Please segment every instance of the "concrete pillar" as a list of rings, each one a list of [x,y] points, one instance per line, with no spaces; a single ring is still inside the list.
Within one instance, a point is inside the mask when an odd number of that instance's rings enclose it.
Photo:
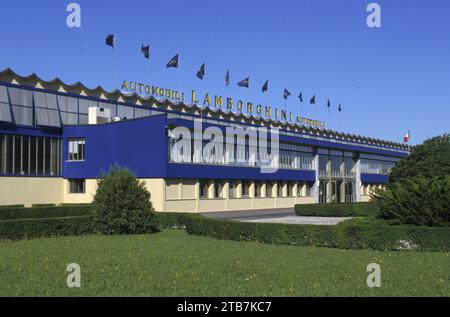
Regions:
[[[249,198],[254,198],[255,196],[255,189],[256,191],[255,185],[256,185],[254,181],[250,182],[249,183],[249,192],[248,194]]]
[[[287,184],[285,181],[282,185],[282,197],[287,197]]]
[[[361,163],[360,159],[358,159],[355,165],[355,187],[356,187],[354,191],[354,198],[356,202],[360,202],[361,201],[362,182],[361,181]],[[357,190],[360,189],[361,189],[361,190]]]
[[[341,203],[344,203],[345,201],[345,195],[346,197],[345,189],[346,185],[345,187],[345,183],[343,180],[340,185],[340,197],[338,198]]]
[[[267,183],[263,183],[261,186],[261,197],[267,197],[267,185],[268,187]]]
[[[208,197],[206,198],[211,199],[212,199],[216,198],[214,196],[215,193],[214,192],[214,181],[209,181],[208,184]]]
[[[298,195],[298,186],[300,186],[296,183],[294,183],[292,187],[292,195],[293,197],[297,197]]]
[[[236,187],[236,197],[238,198],[242,198],[242,182],[239,182]]]
[[[314,198],[314,202],[317,203],[319,203],[319,183],[320,185],[319,178],[319,156],[320,155],[316,154],[313,161],[313,167],[315,171],[315,180],[314,184],[312,188],[312,194]]]
[[[332,201],[332,185],[330,181],[327,181],[326,184],[326,189],[327,193],[326,200],[327,203],[331,203]]]

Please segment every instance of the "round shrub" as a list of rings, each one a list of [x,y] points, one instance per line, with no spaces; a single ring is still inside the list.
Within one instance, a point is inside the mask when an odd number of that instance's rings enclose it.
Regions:
[[[153,209],[150,200],[150,194],[145,187],[144,182],[140,182],[128,168],[121,167],[116,164],[110,168],[109,172],[98,180],[98,187],[93,202],[93,216],[94,226],[98,232],[105,234],[135,234],[155,232],[157,230],[152,223],[153,213]]]

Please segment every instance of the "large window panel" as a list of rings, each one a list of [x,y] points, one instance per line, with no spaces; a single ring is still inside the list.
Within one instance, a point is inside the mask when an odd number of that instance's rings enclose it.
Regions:
[[[4,86],[0,86],[0,102],[3,103],[9,103],[8,93],[7,92],[7,88]]]
[[[34,103],[36,107],[44,108],[49,109],[58,109],[57,104],[56,95],[54,94],[45,93],[41,92],[36,92],[35,90],[34,95]]]
[[[80,97],[79,102],[79,112],[84,114],[88,114],[88,109],[91,107],[97,107],[99,102],[86,99],[81,99]]]
[[[12,122],[12,118],[9,104],[0,102],[0,121],[5,122]]]
[[[33,106],[32,99],[32,91],[17,88],[13,88],[9,87],[8,90],[11,101],[11,104],[16,105],[31,107]]]
[[[60,127],[61,125],[59,114],[57,110],[52,110],[41,108],[36,108],[36,116],[37,124],[42,126],[55,127]]]
[[[15,121],[16,125],[29,125],[29,126],[33,125],[33,108],[31,108],[20,106],[13,106],[12,108]]]
[[[78,100],[77,98],[62,96],[58,95],[58,103],[60,111],[63,111],[77,113],[78,111]]]
[[[60,112],[61,116],[62,124],[65,125],[74,125],[78,124],[78,114],[74,113],[64,112]]]
[[[79,117],[79,123],[80,125],[84,125],[88,124],[88,115],[86,115],[80,114]]]
[[[0,174],[4,173],[4,163],[6,158],[5,157],[6,153],[5,144],[5,140],[6,136],[0,134]]]

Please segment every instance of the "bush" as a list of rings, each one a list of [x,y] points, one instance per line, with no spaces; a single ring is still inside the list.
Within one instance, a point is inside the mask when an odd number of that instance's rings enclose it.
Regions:
[[[402,159],[397,167],[393,168],[389,179],[391,183],[397,182],[407,178],[418,177],[422,177],[431,179],[436,177],[441,178],[447,178],[450,174],[450,134],[445,134],[442,136],[438,136],[425,141],[423,144],[415,146],[411,151],[411,155]]]
[[[380,218],[396,223],[431,226],[450,226],[450,175],[447,178],[443,179],[438,178],[430,179],[423,178],[405,179],[399,182],[391,184],[386,190],[375,190],[373,198],[373,202],[378,206]]]
[[[98,182],[98,187],[92,204],[94,225],[97,231],[104,234],[134,234],[154,232],[156,229],[152,223],[152,206],[150,200],[150,194],[146,189],[144,183],[139,181],[129,169],[116,165],[111,167],[108,175],[103,175]]]
[[[0,220],[24,219],[31,218],[53,218],[64,217],[79,216],[90,215],[92,211],[91,205],[82,205],[80,206],[54,207],[42,207],[22,208],[24,207],[2,208],[0,210]]]
[[[163,212],[156,212],[153,217],[152,222],[154,226],[160,229],[184,229],[188,221],[193,218],[197,218],[201,217],[200,215],[185,213]]]
[[[300,225],[269,223],[260,223],[238,222],[200,217],[191,217],[186,224],[186,229],[189,234],[205,236],[220,239],[239,241],[256,241],[268,243],[349,249],[401,250],[450,251],[450,232],[448,228],[443,228],[388,226],[334,226]]]
[[[338,217],[361,216],[377,216],[377,206],[371,202],[365,203],[344,203],[322,204],[301,204],[295,205],[295,211],[298,216],[319,216]]]
[[[14,240],[41,237],[61,236],[74,235],[79,235],[92,233],[92,216],[80,216],[78,217],[68,217],[45,219],[30,219],[8,220],[0,221],[0,240]]]

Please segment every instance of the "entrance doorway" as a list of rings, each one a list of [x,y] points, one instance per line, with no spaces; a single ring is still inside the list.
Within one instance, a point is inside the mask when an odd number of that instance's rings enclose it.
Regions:
[[[354,183],[349,181],[337,180],[321,180],[319,184],[319,203],[350,203],[354,201]]]

